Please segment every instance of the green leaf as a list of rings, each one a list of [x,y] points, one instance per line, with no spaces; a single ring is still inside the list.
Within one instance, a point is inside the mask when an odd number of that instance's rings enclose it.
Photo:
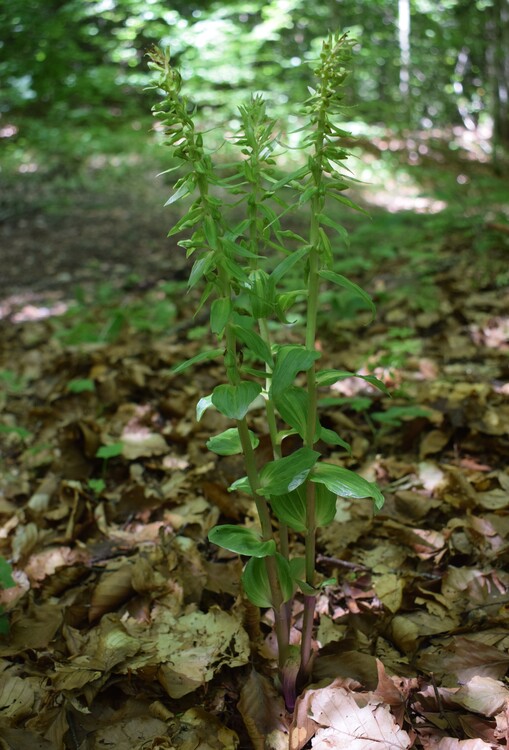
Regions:
[[[237,338],[248,348],[250,352],[254,354],[267,364],[272,365],[273,361],[272,355],[268,346],[259,334],[249,328],[239,325],[234,325],[233,329]]]
[[[359,286],[345,277],[332,271],[326,270],[322,270],[318,272],[320,277],[354,293],[363,300],[372,312],[373,319],[376,313],[376,308],[370,296]]]
[[[267,564],[265,559],[252,557],[248,562],[243,572],[242,579],[243,587],[246,594],[250,601],[256,606],[266,608],[272,607],[272,599],[267,570]],[[280,554],[276,553],[275,558],[279,582],[282,592],[284,602],[288,601],[292,598],[294,591],[294,585],[290,568],[288,561]]]
[[[97,495],[101,494],[104,489],[106,488],[106,484],[104,480],[100,478],[92,478],[87,481],[87,485],[92,492]]]
[[[206,410],[212,406],[212,394],[201,398],[198,402],[196,406],[196,417],[197,421],[200,421],[203,414]]]
[[[88,378],[80,378],[70,380],[67,384],[67,390],[72,393],[92,392],[95,391],[95,384],[93,380]]]
[[[209,360],[213,359],[223,354],[223,348],[216,348],[218,349],[204,351],[185,361],[181,363],[172,369],[173,374],[178,374],[184,371],[190,367],[196,364]]]
[[[228,455],[236,455],[242,453],[242,448],[237,428],[229,428],[218,435],[211,437],[206,444],[207,448],[219,455],[227,456]],[[248,431],[253,449],[257,447],[259,443],[259,439],[252,431]]]
[[[319,462],[314,468],[310,476],[310,480],[317,483],[325,485],[330,491],[340,496],[350,498],[364,498],[371,497],[374,501],[375,507],[378,511],[383,505],[384,501],[383,495],[377,485],[366,480],[354,472],[344,468],[329,463]]]
[[[232,310],[232,306],[230,298],[226,297],[222,297],[213,301],[211,305],[210,322],[211,331],[218,336],[221,336],[228,321]]]
[[[349,243],[349,235],[347,230],[341,225],[331,219],[327,215],[323,214],[318,214],[317,218],[320,223],[334,229],[341,237],[348,246]]]
[[[170,237],[178,233],[184,229],[190,228],[198,223],[203,215],[203,210],[201,206],[200,207],[192,209],[183,216],[170,230],[167,236]]]
[[[305,447],[299,449],[289,456],[267,463],[260,472],[260,481],[261,487],[257,492],[261,495],[268,497],[272,495],[282,495],[292,491],[304,483],[311,470],[321,454],[306,447]]]
[[[165,207],[174,203],[186,196],[190,194],[194,189],[194,181],[188,180],[177,189],[169,198],[164,205]]]
[[[277,518],[292,529],[298,532],[305,532],[307,529],[306,506],[306,482],[299,487],[291,492],[276,496],[270,496],[269,500],[272,510]]]
[[[337,494],[323,484],[317,484],[315,492],[315,517],[316,525],[320,527],[325,527],[329,525],[335,517],[336,513]]]
[[[16,582],[14,580],[12,576],[12,569],[10,564],[0,555],[0,589],[6,589],[11,588],[16,586]]]
[[[326,369],[316,373],[316,382],[318,386],[327,386],[337,382],[338,381],[353,377],[359,378],[364,380],[387,395],[392,396],[389,390],[381,380],[372,375],[363,375],[353,372],[330,369]]]
[[[104,445],[99,448],[96,452],[95,456],[98,458],[107,459],[115,457],[122,455],[123,449],[123,442],[118,442],[108,445]]]
[[[209,541],[223,548],[238,554],[252,557],[261,558],[272,555],[276,552],[276,545],[274,539],[263,540],[261,534],[253,529],[229,524],[215,527],[208,534]]]
[[[244,492],[251,495],[251,487],[247,476],[245,476],[240,478],[231,484],[228,488],[228,492],[239,491]]]
[[[321,426],[319,435],[321,440],[322,440],[330,445],[340,446],[344,448],[348,453],[351,453],[351,447],[349,443],[344,440],[334,431],[330,429]]]
[[[196,260],[193,265],[188,281],[188,288],[191,289],[207,274],[214,264],[215,259],[215,255],[213,251],[209,251]]]
[[[286,276],[293,266],[308,254],[308,247],[302,247],[289,255],[275,267],[271,274],[271,277],[275,285],[285,276]]]
[[[330,240],[328,236],[322,227],[319,227],[319,236],[320,240],[319,247],[320,256],[323,263],[327,266],[331,266],[333,262],[333,255],[332,248]]]
[[[284,421],[290,426],[304,439],[307,431],[307,421],[309,410],[309,394],[305,389],[294,386],[290,386],[274,399],[276,407]]]
[[[276,497],[271,496],[269,500],[274,513],[279,520],[297,532],[307,532],[307,482],[293,491]],[[315,522],[317,526],[326,526],[333,520],[336,513],[336,503],[337,495],[322,484],[315,484]]]
[[[255,400],[262,390],[260,385],[251,381],[244,381],[237,385],[220,385],[215,388],[212,395],[212,404],[225,416],[231,419],[240,420],[246,415],[252,402]]]
[[[360,206],[341,194],[333,191],[329,189],[328,193],[332,198],[345,205],[368,216],[369,216],[369,212],[368,212]]]
[[[277,353],[276,360],[272,376],[271,394],[274,399],[287,388],[292,385],[297,373],[301,371],[307,371],[320,356],[319,352],[309,350],[302,346],[292,345],[281,347]]]

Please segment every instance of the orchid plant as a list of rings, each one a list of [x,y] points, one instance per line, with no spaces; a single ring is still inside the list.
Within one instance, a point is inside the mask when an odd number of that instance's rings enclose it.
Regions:
[[[320,353],[316,345],[320,287],[333,284],[358,295],[374,314],[374,303],[363,289],[333,269],[332,235],[345,239],[346,231],[325,209],[335,202],[359,209],[344,193],[349,184],[344,163],[349,155],[341,140],[348,135],[336,122],[342,112],[343,86],[352,54],[352,41],[345,35],[331,35],[324,41],[315,72],[316,85],[300,109],[304,122],[301,135],[302,165],[289,174],[277,169],[282,150],[276,126],[261,96],[253,96],[239,110],[240,128],[231,140],[239,155],[233,164],[217,164],[197,127],[197,113],[182,90],[182,79],[168,52],[155,47],[149,54],[151,66],[159,74],[152,87],[163,93],[161,102],[152,109],[164,128],[166,142],[181,171],[167,204],[185,200],[186,210],[168,235],[186,234],[178,243],[194,261],[188,280],[189,288],[203,287],[198,309],[207,303],[210,310],[210,328],[219,345],[177,366],[176,373],[202,360],[224,357],[225,381],[198,401],[197,418],[213,407],[232,422],[232,426],[207,441],[208,448],[220,455],[243,454],[246,475],[228,489],[250,493],[256,507],[259,526],[218,525],[209,532],[209,541],[247,559],[241,579],[245,594],[255,606],[273,609],[278,651],[280,685],[288,710],[292,710],[299,690],[309,679],[312,665],[315,601],[320,588],[316,571],[316,532],[335,518],[337,497],[371,498],[377,510],[384,504],[381,489],[358,474],[323,457],[319,446],[332,446],[348,452],[349,447],[339,434],[321,424],[318,409],[318,390],[356,373],[319,368]],[[260,428],[257,433],[250,426],[251,411],[264,409],[265,433],[271,437],[272,460],[264,463],[259,459]],[[296,305],[305,308],[305,324],[299,344],[281,337]],[[300,647],[289,644],[293,597],[301,596],[304,604]],[[307,209],[309,227],[301,235],[284,225],[287,216]],[[288,534],[295,532],[304,536],[305,557],[292,555]],[[383,391],[385,386],[373,376],[361,376]],[[287,444],[300,446],[288,451]]]

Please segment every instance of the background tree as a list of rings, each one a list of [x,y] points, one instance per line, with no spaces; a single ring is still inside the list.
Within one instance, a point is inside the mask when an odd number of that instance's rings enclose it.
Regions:
[[[0,7],[0,25],[5,31],[1,46],[0,77],[4,94],[1,109],[4,121],[25,119],[24,130],[34,139],[42,119],[64,129],[79,124],[117,123],[134,115],[145,116],[148,107],[142,91],[149,78],[145,56],[152,43],[171,44],[172,52],[198,101],[213,124],[217,110],[225,110],[234,120],[240,92],[248,85],[265,92],[276,114],[293,118],[287,102],[299,97],[309,81],[309,66],[301,64],[314,57],[328,29],[348,30],[361,46],[349,85],[355,92],[353,118],[395,129],[440,128],[457,123],[473,130],[482,118],[492,118],[497,144],[507,146],[509,140],[508,95],[509,61],[509,0],[445,0],[438,5],[424,0],[328,0],[313,5],[303,0],[270,0],[262,4],[252,0],[173,2],[170,7],[162,0],[5,0]]]

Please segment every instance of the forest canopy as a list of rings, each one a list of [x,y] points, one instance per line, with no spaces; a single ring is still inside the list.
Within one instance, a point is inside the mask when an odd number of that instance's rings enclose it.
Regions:
[[[30,139],[43,139],[42,121],[59,128],[121,123],[132,116],[146,116],[148,99],[143,89],[150,81],[146,55],[152,44],[169,46],[187,81],[187,89],[212,121],[216,113],[234,118],[240,93],[248,87],[263,92],[277,115],[291,115],[291,102],[300,99],[311,79],[310,64],[329,30],[347,31],[358,43],[355,65],[350,79],[352,119],[397,129],[429,129],[459,124],[469,130],[493,124],[497,143],[509,143],[508,100],[509,60],[509,0],[398,0],[324,0],[316,5],[303,0],[271,0],[262,4],[251,0],[211,1],[165,0],[13,0],[0,6],[0,22],[2,29],[0,76],[3,92],[0,124],[6,137],[23,120],[23,133]]]

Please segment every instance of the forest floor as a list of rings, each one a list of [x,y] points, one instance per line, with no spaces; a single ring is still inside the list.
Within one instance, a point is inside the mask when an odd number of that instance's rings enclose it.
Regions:
[[[0,555],[12,564],[14,585],[8,588],[9,570],[0,565],[1,598],[10,629],[0,639],[0,748],[8,750],[140,750],[262,748],[300,748],[416,748],[439,750],[506,748],[509,744],[509,428],[509,197],[506,184],[489,176],[486,165],[454,162],[447,165],[454,184],[466,185],[461,200],[421,184],[414,196],[405,179],[358,197],[371,207],[373,222],[349,218],[354,255],[342,261],[341,271],[363,284],[378,306],[374,324],[346,298],[324,296],[320,332],[321,367],[376,374],[392,391],[391,399],[352,377],[322,391],[323,420],[353,446],[351,454],[332,450],[327,458],[378,482],[387,502],[375,516],[368,501],[338,499],[336,520],[318,534],[318,571],[323,578],[338,577],[318,599],[313,682],[290,717],[274,687],[275,655],[268,612],[260,619],[239,592],[240,560],[208,544],[207,533],[218,521],[254,523],[253,503],[247,495],[234,499],[226,488],[244,472],[237,457],[221,458],[205,450],[206,439],[226,426],[222,416],[209,410],[198,424],[195,403],[224,378],[219,361],[176,376],[171,367],[201,350],[208,336],[185,293],[186,270],[180,250],[164,237],[171,223],[159,187],[145,173],[114,180],[93,177],[84,185],[68,176],[30,182],[29,172],[12,184],[8,202],[2,206],[0,304]],[[302,603],[296,597],[292,637],[298,642]],[[394,195],[408,195],[407,211],[395,212]],[[302,538],[294,534],[292,551],[302,550]]]

